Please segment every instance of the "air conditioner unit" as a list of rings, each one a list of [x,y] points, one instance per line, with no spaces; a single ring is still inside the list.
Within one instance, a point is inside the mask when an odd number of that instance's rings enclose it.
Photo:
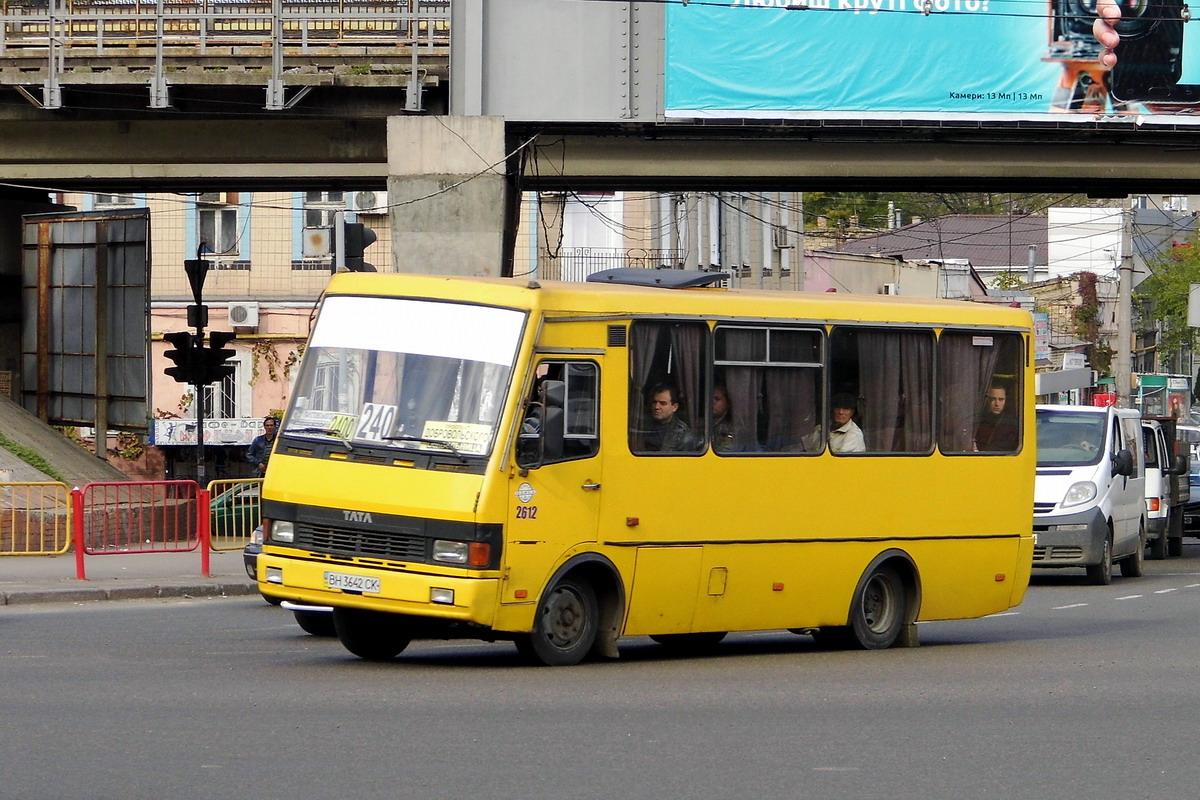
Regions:
[[[386,191],[359,191],[349,193],[349,209],[361,213],[383,214],[388,212],[388,196]]]
[[[244,302],[242,303],[230,303],[228,310],[228,316],[230,324],[234,326],[247,327],[257,327],[259,323],[259,302]]]
[[[898,295],[899,293],[897,283],[884,283],[882,289],[882,294],[887,295]]]

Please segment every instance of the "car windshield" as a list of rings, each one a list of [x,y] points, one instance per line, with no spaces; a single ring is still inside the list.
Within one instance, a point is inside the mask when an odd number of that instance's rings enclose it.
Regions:
[[[325,300],[304,357],[282,433],[286,436],[336,441],[351,451],[358,443],[378,448],[430,451],[460,458],[487,456],[491,451],[525,318],[524,311],[455,303],[395,298],[336,296]]]
[[[1097,463],[1103,451],[1106,418],[1104,414],[1037,409],[1037,436],[1038,466],[1077,466]]]

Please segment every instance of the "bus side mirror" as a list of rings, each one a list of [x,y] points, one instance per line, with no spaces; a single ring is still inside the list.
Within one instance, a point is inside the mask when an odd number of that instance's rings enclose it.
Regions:
[[[1132,476],[1134,464],[1132,453],[1127,449],[1123,449],[1116,454],[1113,459],[1112,474],[1115,475]]]
[[[1185,455],[1180,454],[1173,457],[1172,460],[1170,473],[1174,475],[1183,475],[1189,473],[1189,466],[1187,458]]]

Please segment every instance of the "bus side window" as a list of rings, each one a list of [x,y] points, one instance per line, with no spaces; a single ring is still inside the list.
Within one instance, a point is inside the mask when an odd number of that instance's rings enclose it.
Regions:
[[[599,449],[599,382],[597,364],[590,362],[542,362],[539,366],[526,406],[518,436],[519,463],[551,463],[595,456]],[[553,386],[553,392],[544,391]]]
[[[761,453],[796,454],[820,450],[819,437],[813,436],[819,423],[823,336],[820,330],[777,326],[718,325],[714,333],[714,382],[725,389],[727,398],[725,415],[719,416],[713,408],[711,425],[713,450],[722,455]]]
[[[861,430],[864,444],[861,452],[929,454],[933,448],[933,387],[934,339],[930,331],[839,326],[830,333],[830,384],[834,397],[847,393],[855,402],[853,421]]]
[[[637,320],[630,324],[629,447],[637,455],[697,455],[705,451],[705,411],[710,402],[706,381],[708,330],[706,323],[651,320]]]
[[[1020,449],[1025,388],[1020,381],[1024,359],[1024,342],[1018,334],[983,331],[943,331],[938,343],[939,395],[939,448],[946,453],[1016,452]]]

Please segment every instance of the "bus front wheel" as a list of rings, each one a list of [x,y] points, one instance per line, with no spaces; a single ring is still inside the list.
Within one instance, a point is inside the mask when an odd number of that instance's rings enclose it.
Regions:
[[[598,629],[599,607],[594,590],[587,582],[566,576],[553,585],[543,596],[537,609],[534,627],[531,633],[516,637],[515,642],[522,655],[531,660],[549,666],[567,666],[577,664],[585,658],[595,643]]]
[[[412,637],[407,625],[399,615],[380,612],[335,607],[332,614],[335,631],[340,642],[352,654],[369,661],[390,661],[407,647]]]
[[[905,623],[907,604],[907,593],[903,580],[894,567],[884,564],[874,569],[856,594],[851,607],[849,631],[855,644],[863,649],[873,650],[891,647],[896,641]]]

